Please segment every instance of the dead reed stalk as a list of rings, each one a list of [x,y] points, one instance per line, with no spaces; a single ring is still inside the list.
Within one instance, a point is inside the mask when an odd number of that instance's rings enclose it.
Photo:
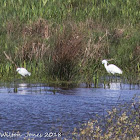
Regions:
[[[78,28],[73,26],[72,27],[67,25],[64,25],[64,29],[62,33],[60,34],[59,35],[56,44],[53,54],[54,71],[56,71],[56,73],[59,73],[60,80],[61,79],[65,77],[67,78],[65,79],[69,79],[71,78],[71,74],[73,71],[79,58],[81,58],[82,51],[83,47],[83,43],[84,35],[78,31]],[[69,31],[69,32],[66,31],[70,30]]]
[[[48,40],[50,36],[49,35],[49,26],[47,21],[43,19],[38,19],[36,22],[30,25],[27,25],[23,27],[22,32],[22,36],[24,40],[24,43],[19,48],[17,52],[17,54],[20,60],[27,60],[31,61],[34,60],[38,60],[43,59],[43,58],[47,52],[48,47],[44,42],[44,40]]]
[[[13,64],[14,64],[17,69],[17,66],[15,62],[13,61],[11,57],[7,55],[5,51],[3,52],[7,60],[8,60]]]

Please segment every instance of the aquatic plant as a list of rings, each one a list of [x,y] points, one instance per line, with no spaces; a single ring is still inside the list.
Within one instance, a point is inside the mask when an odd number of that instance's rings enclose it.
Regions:
[[[140,102],[139,97],[138,97],[134,99],[133,103],[123,105],[118,108],[114,108],[110,111],[108,111],[106,115],[101,118],[97,117],[97,119],[95,120],[91,120],[86,123],[82,126],[81,125],[80,131],[78,128],[74,130],[73,135],[73,139],[98,139],[102,140],[115,139],[139,139],[140,135],[140,130],[139,132],[140,126],[140,110],[139,112],[140,106]]]
[[[94,1],[86,0],[71,0],[67,1],[63,0],[54,1],[38,0],[39,1],[34,0],[30,1],[18,0],[15,2],[12,0],[9,1],[1,0],[0,5],[0,51],[3,52],[5,51],[18,66],[25,66],[34,72],[33,77],[37,72],[45,76],[43,77],[49,77],[53,79],[66,80],[84,80],[88,83],[92,83],[96,74],[102,76],[105,72],[101,64],[101,60],[112,58],[115,62],[123,71],[128,72],[138,73],[140,68],[139,67],[140,56],[139,51],[140,42],[139,27],[140,14],[139,10],[140,8],[139,1],[137,0],[133,2],[130,0],[118,1],[112,0],[111,2],[102,0],[101,1],[93,0]],[[5,59],[5,55],[1,53],[0,58],[0,64],[4,67],[0,69],[8,69],[4,66],[10,63]],[[14,72],[14,65],[10,64],[11,73]],[[1,70],[1,75],[7,75],[5,70]]]

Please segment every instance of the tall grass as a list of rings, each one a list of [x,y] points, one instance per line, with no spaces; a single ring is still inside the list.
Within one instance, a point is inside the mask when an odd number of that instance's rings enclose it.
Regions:
[[[0,58],[1,69],[5,69],[9,63],[5,58],[3,51],[10,55],[13,61],[19,66],[25,67],[29,69],[33,72],[33,75],[39,73],[47,78],[50,77],[54,79],[67,80],[74,80],[79,79],[90,82],[95,81],[96,75],[102,75],[104,70],[103,66],[101,66],[101,59],[114,58],[114,63],[120,67],[126,72],[130,71],[135,73],[139,72],[140,53],[140,33],[139,35],[140,5],[139,0],[132,1],[128,0],[119,1],[113,0],[112,1],[104,0],[99,1],[97,0],[71,0],[67,1],[63,0],[25,0],[8,0],[10,1],[1,0],[0,3],[0,49],[1,53]],[[15,70],[14,66],[11,64],[11,73]],[[2,75],[6,75],[6,71],[2,70]]]

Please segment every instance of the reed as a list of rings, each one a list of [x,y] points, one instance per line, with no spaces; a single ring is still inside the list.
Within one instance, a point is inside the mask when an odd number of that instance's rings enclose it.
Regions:
[[[110,1],[86,0],[71,0],[67,1],[63,0],[53,1],[41,0],[35,1],[37,0],[16,0],[16,3],[12,0],[7,1],[1,0],[0,3],[0,52],[6,52],[16,64],[16,65],[28,68],[34,74],[31,76],[35,77],[35,74],[39,75],[43,75],[52,79],[69,80],[84,80],[90,83],[95,81],[94,75],[98,73],[99,77],[106,73],[105,72],[100,60],[113,58],[116,65],[122,68],[125,73],[131,72],[135,73],[139,72],[140,52],[139,48],[140,44],[139,25],[140,15],[139,8],[140,10],[140,5],[138,0],[133,1],[129,0],[119,1],[114,0]],[[10,62],[6,59],[3,53],[0,55],[1,75],[8,75],[9,71],[14,74],[15,67],[11,64],[10,69],[8,68]]]

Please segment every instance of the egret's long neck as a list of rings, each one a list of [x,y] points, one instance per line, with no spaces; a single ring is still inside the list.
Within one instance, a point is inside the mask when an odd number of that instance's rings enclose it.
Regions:
[[[105,68],[107,69],[107,63],[104,63]]]

